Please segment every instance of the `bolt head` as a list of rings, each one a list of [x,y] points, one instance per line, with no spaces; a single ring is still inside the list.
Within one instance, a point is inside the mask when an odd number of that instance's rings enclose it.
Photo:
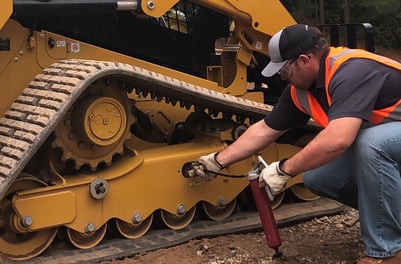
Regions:
[[[25,227],[27,227],[31,226],[33,222],[33,218],[30,216],[25,216],[27,217],[23,217],[22,221],[22,225]]]
[[[88,223],[85,228],[85,232],[87,233],[91,233],[94,232],[95,228],[94,224],[92,223]]]
[[[142,220],[142,218],[140,214],[139,213],[135,213],[137,214],[134,214],[132,218],[132,222],[135,224],[139,224]]]

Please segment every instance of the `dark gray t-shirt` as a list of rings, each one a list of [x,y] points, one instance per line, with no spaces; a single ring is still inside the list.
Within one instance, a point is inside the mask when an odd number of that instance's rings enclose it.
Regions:
[[[317,100],[323,109],[328,115],[328,119],[331,120],[343,117],[357,117],[369,122],[372,110],[379,109],[389,106],[401,99],[401,71],[392,68],[372,60],[357,58],[351,59],[343,63],[338,69],[332,78],[329,85],[329,93],[332,99],[332,104],[329,108],[327,101],[324,86],[324,70],[323,63],[325,59],[322,59],[318,81],[310,91],[314,94]],[[264,118],[266,124],[277,130],[283,130],[291,128],[298,125],[303,125],[309,120],[310,116],[297,109],[291,98],[289,85],[283,92],[278,102],[271,113]]]

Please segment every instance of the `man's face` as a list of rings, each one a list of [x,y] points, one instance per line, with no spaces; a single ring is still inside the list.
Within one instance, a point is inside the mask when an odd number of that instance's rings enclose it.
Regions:
[[[278,73],[280,74],[282,80],[285,80],[289,82],[293,85],[298,89],[305,90],[309,90],[310,87],[316,82],[318,74],[318,69],[313,61],[312,55],[307,55],[301,54],[296,59],[290,60],[282,67]]]

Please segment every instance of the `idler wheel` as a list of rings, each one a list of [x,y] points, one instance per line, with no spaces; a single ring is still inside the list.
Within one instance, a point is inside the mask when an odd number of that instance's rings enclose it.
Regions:
[[[38,188],[46,186],[46,184],[33,176],[23,173],[22,177],[17,178],[6,193],[3,199],[0,203],[0,252],[13,260],[25,260],[33,258],[39,255],[48,248],[56,236],[58,228],[51,228],[33,232],[25,231],[27,232],[18,232],[23,226],[20,219],[15,215],[12,205],[13,194],[20,191]],[[16,225],[19,225],[17,229]]]

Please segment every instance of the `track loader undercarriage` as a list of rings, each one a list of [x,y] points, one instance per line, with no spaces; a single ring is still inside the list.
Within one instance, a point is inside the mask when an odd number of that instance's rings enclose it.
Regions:
[[[222,149],[245,129],[244,121],[260,119],[271,110],[270,106],[219,93],[140,68],[124,64],[82,60],[66,60],[53,64],[34,79],[1,120],[1,128],[4,145],[1,150],[2,200],[2,226],[3,234],[0,238],[1,251],[13,259],[28,259],[41,253],[50,245],[60,227],[66,227],[68,240],[78,248],[86,249],[97,245],[105,236],[108,224],[113,220],[120,235],[129,238],[136,238],[145,234],[152,225],[155,211],[166,226],[172,229],[180,229],[185,227],[194,219],[197,203],[203,203],[203,208],[210,219],[219,220],[228,217],[236,207],[236,198],[247,186],[246,179],[219,178],[211,182],[184,178],[182,174],[182,166],[201,155]],[[153,133],[140,133],[131,135],[131,130],[139,129],[146,130],[144,123],[151,125],[152,121],[148,119],[139,124],[138,120],[144,119],[135,107],[135,99],[129,98],[130,94],[149,95],[157,101],[182,106],[189,114],[185,122],[175,125],[170,137],[163,142],[159,139],[147,147],[140,143]],[[246,173],[242,168],[252,168],[252,158],[227,169],[232,174]],[[30,159],[49,160],[38,168],[23,163]],[[213,119],[202,110],[205,110],[218,118]],[[297,151],[296,147],[287,146],[289,151]],[[230,118],[236,112],[236,121]],[[294,183],[301,183],[300,179],[294,179]],[[24,155],[30,155],[28,159]]]

